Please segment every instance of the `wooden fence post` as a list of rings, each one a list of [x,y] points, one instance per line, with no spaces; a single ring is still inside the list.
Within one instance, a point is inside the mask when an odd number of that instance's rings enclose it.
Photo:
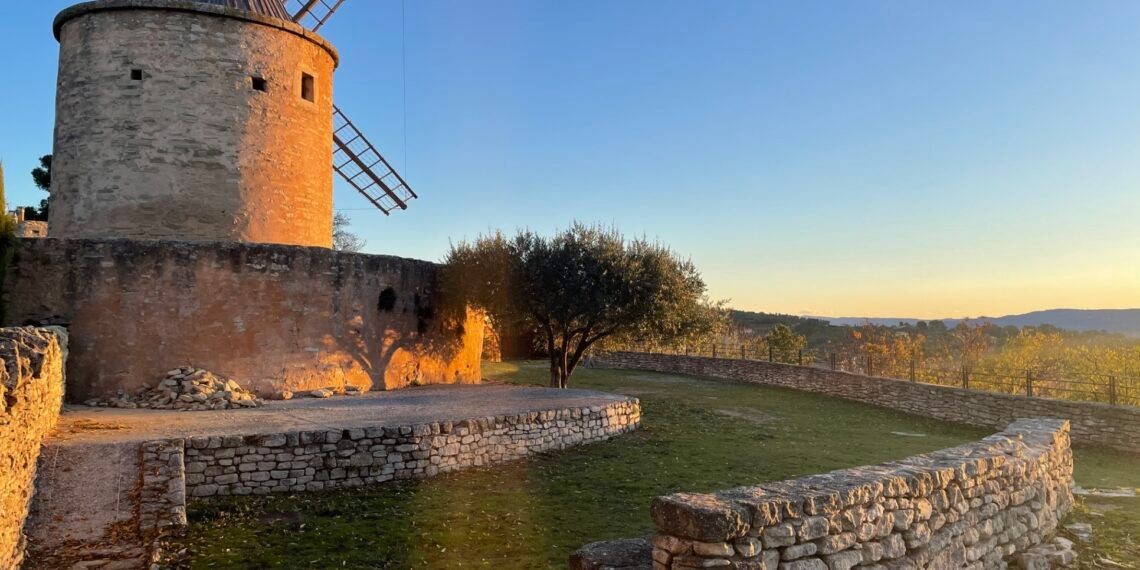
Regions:
[[[1110,405],[1117,405],[1116,382],[1115,376],[1110,376],[1108,386],[1108,397]]]
[[[804,365],[803,358],[803,353],[802,349],[798,351],[798,365],[802,367]]]
[[[714,343],[712,346],[712,358],[717,358],[717,344]]]
[[[965,390],[969,388],[969,371],[967,367],[963,364],[961,372],[962,386]]]
[[[746,350],[744,345],[743,344],[740,346],[740,350],[741,360],[745,360],[746,358]]]
[[[773,348],[770,344],[768,348],[769,356],[769,362],[774,362],[774,350]]]
[[[910,359],[909,374],[909,379],[913,382],[917,382],[916,368],[916,364],[914,356]]]
[[[1026,374],[1026,380],[1025,385],[1026,397],[1033,397],[1033,382],[1032,371],[1027,369]]]
[[[866,359],[866,376],[873,376],[874,374],[873,361],[873,357],[869,354]]]

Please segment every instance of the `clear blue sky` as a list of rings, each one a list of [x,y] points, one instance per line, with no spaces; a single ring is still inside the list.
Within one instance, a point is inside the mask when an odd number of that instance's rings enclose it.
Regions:
[[[933,317],[1006,314],[1047,307],[1140,307],[1140,2],[937,2],[409,1],[406,6],[407,116],[406,148],[401,79],[401,4],[393,0],[349,0],[323,32],[342,52],[335,97],[422,195],[407,211],[385,218],[342,187],[336,195],[371,251],[437,260],[450,242],[496,228],[551,230],[577,220],[615,223],[627,233],[658,237],[699,264],[714,296],[746,309],[833,315]],[[5,81],[0,93],[0,155],[5,163],[10,204],[39,202],[27,172],[51,146],[56,47],[50,21],[69,1],[6,2],[0,25]]]

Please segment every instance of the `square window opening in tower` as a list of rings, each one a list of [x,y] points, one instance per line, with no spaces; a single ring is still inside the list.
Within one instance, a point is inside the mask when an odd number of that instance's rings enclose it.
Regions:
[[[301,97],[305,100],[311,102],[315,102],[315,86],[314,77],[307,73],[302,73],[301,80]]]

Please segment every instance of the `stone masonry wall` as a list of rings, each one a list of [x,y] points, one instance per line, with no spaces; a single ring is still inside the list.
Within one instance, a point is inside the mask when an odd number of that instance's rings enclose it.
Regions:
[[[65,238],[116,238],[231,241],[332,247],[333,72],[338,57],[328,42],[293,23],[214,4],[181,0],[103,0],[77,5],[62,12],[54,25],[60,45],[49,236]],[[313,79],[312,101],[302,96],[303,73]]]
[[[661,570],[718,567],[763,570],[846,570],[857,566],[870,570],[911,568],[984,570],[1005,567],[1010,558],[1047,538],[1071,506],[1072,465],[1068,422],[1061,420],[1021,420],[982,441],[876,466],[854,468],[787,481],[708,494],[680,493],[655,499],[650,509],[657,532],[653,539],[653,567]]]
[[[66,357],[67,335],[62,329],[0,328],[0,358],[3,362],[0,372],[0,568],[17,568],[23,558],[25,543],[23,529],[34,490],[36,467],[42,440],[54,427],[59,416],[64,388],[63,365]]]
[[[464,320],[444,318],[438,311],[435,263],[393,257],[337,252],[322,248],[225,243],[116,240],[65,240],[49,238],[20,241],[5,283],[12,323],[67,324],[72,342],[68,368],[68,397],[73,401],[114,395],[118,390],[134,390],[157,383],[167,371],[180,366],[195,366],[225,376],[266,397],[282,390],[298,391],[352,385],[365,390],[398,388],[413,384],[479,382],[483,316],[469,311]]]
[[[429,477],[468,467],[491,465],[539,453],[603,440],[634,429],[640,424],[640,405],[636,398],[604,405],[416,425],[308,431],[249,436],[198,437],[185,440],[185,490],[192,497],[314,491],[367,485],[393,480]]]
[[[999,429],[1022,417],[1049,417],[1069,419],[1072,423],[1072,438],[1075,442],[1105,446],[1129,452],[1140,452],[1140,409],[1095,403],[1035,398],[860,375],[817,368],[747,360],[642,353],[616,352],[595,358],[594,366],[634,369],[739,380],[820,393],[898,410],[931,418]]]
[[[138,524],[140,535],[148,539],[165,534],[169,531],[179,531],[187,526],[185,471],[184,457],[185,451],[185,439],[147,442],[141,445],[141,477]]]

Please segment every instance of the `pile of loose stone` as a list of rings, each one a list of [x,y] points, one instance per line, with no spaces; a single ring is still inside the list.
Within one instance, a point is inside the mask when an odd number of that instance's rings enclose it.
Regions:
[[[217,410],[261,407],[265,402],[233,380],[224,378],[204,369],[187,366],[168,371],[163,379],[154,388],[147,386],[135,394],[122,393],[108,401],[98,400],[89,400],[85,403],[90,406],[125,408],[139,408],[194,411]]]

